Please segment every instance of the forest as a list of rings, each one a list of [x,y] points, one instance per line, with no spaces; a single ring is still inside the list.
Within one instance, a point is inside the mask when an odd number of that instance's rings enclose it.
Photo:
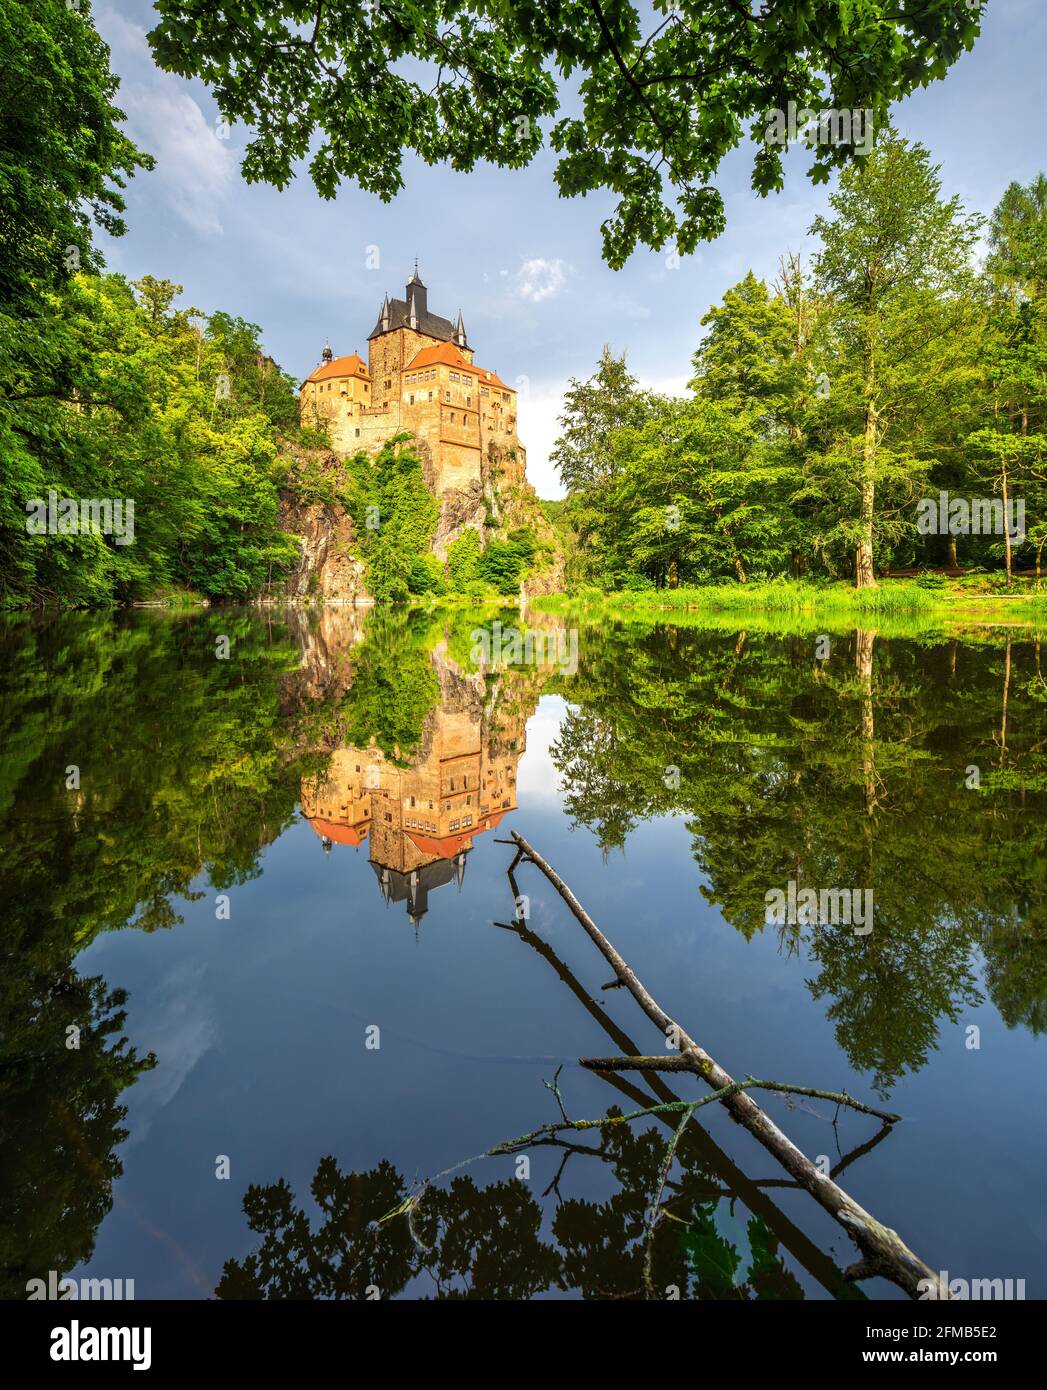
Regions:
[[[782,579],[848,579],[861,589],[888,572],[926,571],[926,584],[944,586],[943,571],[985,572],[1007,586],[1020,571],[1041,579],[1047,522],[1047,176],[1007,187],[987,224],[945,193],[928,150],[891,132],[881,138],[874,152],[842,172],[830,208],[809,227],[817,248],[808,260],[785,250],[772,285],[750,272],[704,315],[687,397],[664,397],[644,390],[629,373],[626,356],[606,348],[592,377],[570,382],[554,458],[568,495],[556,510],[581,541],[573,580],[609,591]]]
[[[839,168],[838,185],[810,229],[816,248],[805,259],[785,246],[772,284],[750,272],[701,317],[688,395],[664,397],[643,388],[628,372],[626,343],[606,348],[592,377],[570,380],[552,456],[567,497],[544,505],[567,559],[566,588],[609,592],[784,580],[849,582],[871,590],[884,574],[908,575],[929,590],[962,573],[989,588],[1039,590],[1047,532],[1047,177],[1007,186],[988,220],[967,211],[944,188],[930,152],[881,124],[872,152],[819,151],[812,177]],[[6,191],[0,269],[0,607],[246,600],[275,592],[300,553],[296,537],[281,526],[281,491],[348,511],[371,595],[385,601],[518,593],[521,578],[550,559],[550,543],[531,527],[459,537],[443,560],[431,553],[437,511],[409,439],[391,440],[378,459],[351,458],[334,478],[317,465],[327,441],[298,423],[295,381],[265,352],[261,328],[226,310],[198,310],[169,279],[107,274],[93,229],[123,236],[126,182],[154,164],[125,134],[108,50],[84,12],[54,0],[5,5],[0,35],[0,83],[17,94],[0,149],[0,183]],[[199,32],[191,54],[173,2],[151,38],[157,62],[210,79],[232,118],[258,114],[252,74],[238,97],[224,84],[211,20],[193,11]],[[660,248],[672,228],[652,189],[628,188],[604,255],[616,265],[636,241]],[[53,498],[134,503],[134,544],[54,519]],[[676,225],[678,249],[723,227],[712,205],[692,208]],[[907,90],[930,49],[923,37],[904,76],[884,60],[881,95]],[[277,123],[257,174],[280,183],[288,131]],[[935,18],[964,47],[974,42],[971,15],[949,7]],[[667,62],[681,37],[673,31],[654,42],[647,61]],[[53,499],[46,541],[25,521]],[[740,63],[732,19],[719,35]],[[585,131],[593,139],[606,115],[592,107]],[[562,161],[577,179],[579,151]],[[607,176],[592,170],[573,192]],[[530,92],[539,112],[550,94]],[[545,43],[520,31],[514,43]]]

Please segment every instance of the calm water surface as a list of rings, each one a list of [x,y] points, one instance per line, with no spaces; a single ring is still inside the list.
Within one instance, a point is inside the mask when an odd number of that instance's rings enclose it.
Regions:
[[[906,1116],[894,1130],[828,1103],[765,1095],[762,1103],[796,1143],[932,1266],[954,1277],[1025,1279],[1026,1298],[1047,1298],[1047,1038],[1047,688],[1036,634],[998,629],[956,636],[838,631],[819,661],[814,634],[673,626],[577,627],[577,656],[483,670],[472,661],[477,614],[437,617],[327,610],[322,614],[141,614],[12,621],[1,632],[0,870],[6,904],[0,1010],[0,1244],[5,1297],[50,1272],[134,1280],[135,1297],[467,1297],[643,1297],[643,1227],[672,1120],[552,1136],[519,1155],[479,1160],[433,1182],[415,1216],[373,1226],[428,1177],[558,1117],[553,1074],[572,1118],[655,1103],[656,1095],[638,1076],[601,1077],[577,1066],[578,1058],[666,1047],[535,868],[517,870],[527,918],[517,922],[504,839],[515,827],[554,865],[659,1001],[731,1072],[848,1091]],[[655,1235],[653,1283],[695,1298],[855,1297],[840,1275],[856,1254],[839,1229],[718,1106],[705,1108],[681,1145]],[[873,928],[765,924],[765,894],[788,885],[873,890]],[[697,1083],[670,1074],[656,1098],[700,1095]],[[871,1279],[856,1296],[899,1297],[892,1284]],[[564,622],[534,618],[547,637]]]

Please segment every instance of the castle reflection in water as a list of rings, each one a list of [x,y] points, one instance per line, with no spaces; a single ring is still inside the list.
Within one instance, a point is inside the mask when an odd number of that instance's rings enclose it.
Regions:
[[[517,765],[525,747],[525,722],[538,703],[534,682],[507,672],[494,679],[478,674],[463,674],[439,646],[431,656],[440,687],[440,703],[426,716],[421,743],[409,766],[401,767],[375,747],[342,746],[333,752],[324,777],[302,781],[301,810],[328,853],[336,846],[366,847],[385,902],[405,904],[408,920],[417,927],[428,910],[430,893],[455,881],[460,890],[475,837],[494,829],[516,806]]]

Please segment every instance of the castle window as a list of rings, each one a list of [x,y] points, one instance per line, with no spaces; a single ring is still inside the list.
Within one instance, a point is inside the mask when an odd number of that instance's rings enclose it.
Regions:
[[[446,400],[450,401],[451,397],[451,393],[449,389],[445,389],[444,395]]]
[[[453,410],[450,414],[450,418],[451,422],[454,422],[456,418],[455,412]]]
[[[507,392],[502,392],[502,401],[508,401],[509,397]]]
[[[391,379],[386,379],[384,383],[384,388],[387,390],[391,388]]]
[[[356,428],[355,433],[355,437],[359,437],[361,432],[360,428]]]
[[[414,394],[411,394],[409,398],[409,402],[412,406],[415,402],[415,399]]]
[[[428,400],[431,401],[433,400],[433,392],[430,390],[428,393]]]
[[[471,406],[471,395],[467,395],[466,400],[467,406]]]
[[[481,386],[480,391],[480,395],[489,395],[489,388],[485,386]]]

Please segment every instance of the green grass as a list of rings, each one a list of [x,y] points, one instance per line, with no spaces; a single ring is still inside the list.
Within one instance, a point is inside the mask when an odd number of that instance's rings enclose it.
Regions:
[[[792,581],[605,593],[590,588],[573,595],[554,595],[532,601],[536,610],[617,619],[673,617],[701,624],[721,618],[761,620],[767,625],[800,629],[815,621],[853,626],[862,621],[916,628],[1011,623],[1042,626],[1047,620],[1047,591],[1028,582],[1016,582],[1011,593],[985,592],[957,583],[944,588],[925,588],[911,580],[883,580],[873,589],[858,590],[846,582],[820,584]]]

